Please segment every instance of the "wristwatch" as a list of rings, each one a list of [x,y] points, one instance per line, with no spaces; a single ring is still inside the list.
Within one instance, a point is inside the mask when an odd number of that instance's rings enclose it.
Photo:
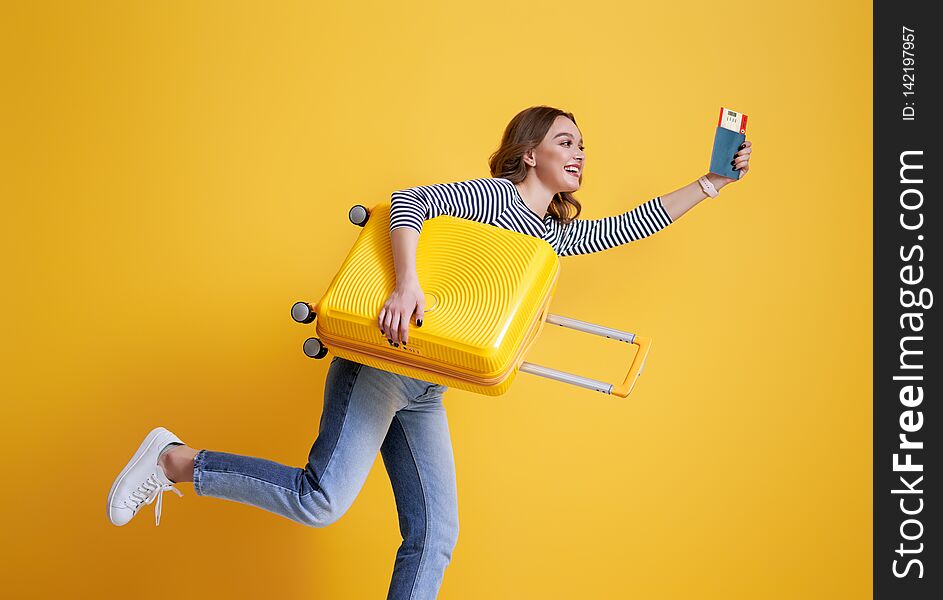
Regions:
[[[710,181],[704,175],[698,178],[698,182],[703,192],[707,195],[712,198],[716,198],[719,194],[719,193]]]

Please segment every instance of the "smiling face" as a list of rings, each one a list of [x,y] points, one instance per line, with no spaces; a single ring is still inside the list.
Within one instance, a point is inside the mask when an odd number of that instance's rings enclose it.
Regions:
[[[573,192],[579,189],[581,181],[585,159],[581,134],[576,125],[568,117],[557,116],[541,143],[531,152],[525,154],[524,160],[542,183],[556,192]]]

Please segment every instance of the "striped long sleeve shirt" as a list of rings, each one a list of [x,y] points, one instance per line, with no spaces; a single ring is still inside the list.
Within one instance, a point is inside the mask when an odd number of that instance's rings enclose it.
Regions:
[[[623,214],[593,220],[575,219],[563,226],[548,213],[542,218],[527,206],[510,180],[502,178],[482,178],[458,182],[415,187],[393,192],[391,202],[390,232],[399,227],[410,227],[421,233],[423,221],[443,214],[472,220],[527,234],[548,241],[559,257],[599,252],[649,236],[673,223],[658,196]]]

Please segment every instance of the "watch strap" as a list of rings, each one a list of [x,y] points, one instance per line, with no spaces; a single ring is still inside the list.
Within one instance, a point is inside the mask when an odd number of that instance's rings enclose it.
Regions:
[[[712,184],[705,176],[700,176],[698,182],[703,192],[707,195],[712,198],[716,198],[719,194],[718,190]]]

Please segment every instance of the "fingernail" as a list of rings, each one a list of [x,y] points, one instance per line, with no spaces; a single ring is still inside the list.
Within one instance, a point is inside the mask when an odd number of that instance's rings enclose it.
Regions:
[[[732,167],[733,166],[735,165],[735,161],[732,160],[730,163]]]
[[[745,147],[745,143],[743,144],[742,144],[738,147],[741,149],[743,149]]]
[[[421,327],[423,323],[423,322],[421,319],[417,321],[417,326]]]
[[[388,342],[391,346],[393,343],[392,339],[388,338],[387,337],[388,341]]]

